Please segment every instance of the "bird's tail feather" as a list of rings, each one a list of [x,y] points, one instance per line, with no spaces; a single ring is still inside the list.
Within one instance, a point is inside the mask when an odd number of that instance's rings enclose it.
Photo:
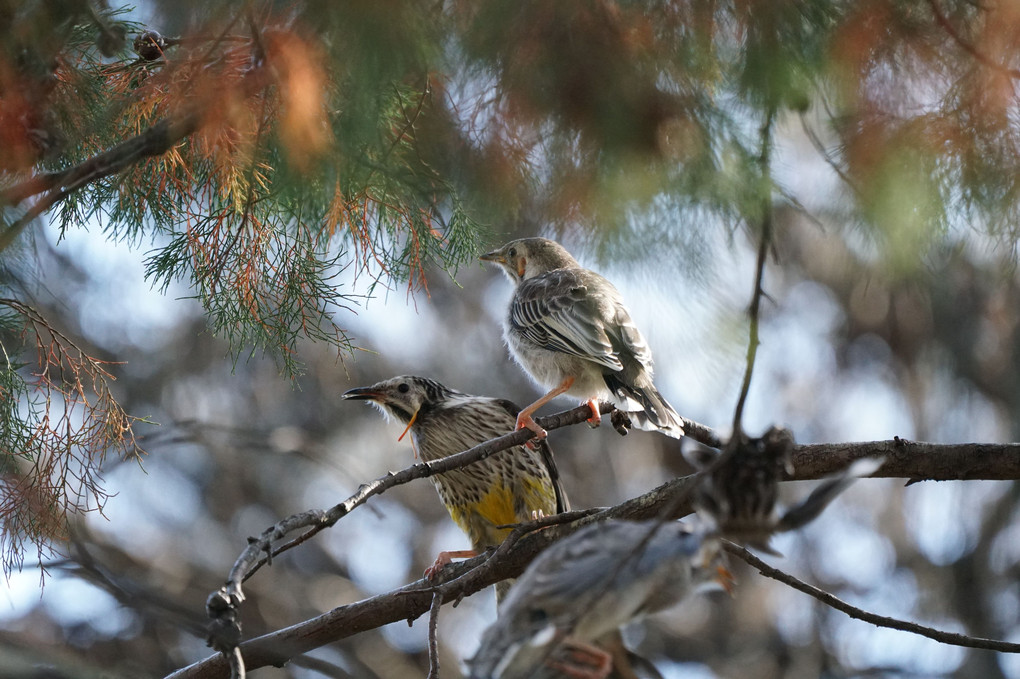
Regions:
[[[674,438],[681,438],[684,434],[683,421],[673,408],[650,382],[646,385],[629,386],[625,384],[614,374],[606,374],[605,378],[606,384],[621,402],[616,405],[629,415],[634,426],[645,431],[659,431]]]
[[[501,603],[508,593],[510,589],[517,580],[514,578],[510,578],[500,581],[495,584],[495,591],[497,604]]]

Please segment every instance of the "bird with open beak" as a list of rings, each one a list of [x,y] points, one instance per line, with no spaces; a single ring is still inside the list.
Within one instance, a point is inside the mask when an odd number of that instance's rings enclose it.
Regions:
[[[539,516],[567,511],[569,507],[550,448],[546,442],[532,448],[516,446],[464,467],[431,477],[442,501],[455,522],[471,539],[472,550],[442,552],[425,574],[431,577],[453,558],[473,556],[500,544],[510,531],[509,525],[527,521]],[[368,401],[385,415],[405,425],[404,433],[410,432],[412,445],[425,462],[455,454],[507,433],[513,427],[519,408],[507,400],[466,394],[424,377],[404,375],[345,392],[343,399]],[[509,587],[509,582],[497,584],[497,598]]]

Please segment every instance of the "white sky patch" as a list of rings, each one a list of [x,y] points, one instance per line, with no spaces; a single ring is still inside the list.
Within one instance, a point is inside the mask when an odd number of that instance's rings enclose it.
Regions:
[[[370,595],[380,594],[401,586],[416,578],[411,572],[411,549],[414,535],[419,526],[417,519],[405,508],[384,498],[374,498],[369,501],[379,510],[380,517],[366,507],[359,508],[330,530],[322,543],[324,548],[335,558],[347,564],[352,580],[360,589]]]
[[[104,591],[79,579],[57,575],[47,583],[43,598],[43,604],[60,624],[69,626],[86,623],[99,634],[105,636],[114,636],[124,631],[133,621],[133,615],[119,604],[116,599]]]
[[[912,674],[923,676],[949,676],[963,660],[967,649],[941,643],[909,633],[875,627],[866,623],[848,618],[840,613],[833,613],[833,636],[838,639],[846,664],[863,669],[873,667],[899,667]],[[958,628],[954,629],[944,621],[935,621],[932,626],[954,632],[964,632]]]
[[[85,228],[68,229],[58,244],[59,228],[49,223],[44,228],[45,237],[60,251],[78,263],[89,274],[89,282],[79,290],[76,297],[79,319],[84,332],[112,350],[132,345],[156,348],[173,339],[173,331],[186,319],[202,314],[198,301],[179,299],[194,294],[182,284],[171,284],[165,295],[145,279],[144,254],[149,248],[109,239],[96,223]]]
[[[1012,653],[999,653],[997,657],[998,662],[1003,671],[1008,677],[1015,678],[1020,678],[1020,654]],[[1016,631],[1007,635],[1004,640],[1013,643],[1020,643],[1020,631]]]
[[[191,480],[172,465],[154,456],[145,459],[144,470],[134,463],[129,462],[120,464],[107,475],[106,487],[118,493],[107,503],[102,516],[95,514],[88,516],[91,529],[122,544],[130,544],[132,551],[137,552],[140,558],[158,558],[175,552],[174,541],[186,534],[195,540],[200,539],[202,526],[197,523],[201,501],[199,491]]]
[[[41,581],[39,569],[26,566],[23,570],[14,572],[7,578],[5,587],[0,587],[0,620],[15,620],[26,614],[39,602],[41,593],[39,587]]]

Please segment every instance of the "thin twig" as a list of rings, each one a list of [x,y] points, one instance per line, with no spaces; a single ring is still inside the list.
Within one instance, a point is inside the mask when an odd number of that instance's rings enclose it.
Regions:
[[[817,133],[809,124],[803,112],[799,117],[801,122],[802,128],[811,144],[822,158],[845,184],[850,187],[854,194],[858,194],[862,193],[856,183],[831,155],[822,142]],[[832,113],[823,102],[830,117],[832,117]]]
[[[756,569],[763,575],[783,583],[792,588],[810,595],[821,602],[854,618],[878,626],[907,632],[926,637],[945,644],[1010,653],[1020,653],[1020,644],[1003,641],[980,638],[949,632],[886,616],[877,615],[851,605],[831,594],[802,581],[791,575],[771,566],[755,556],[746,549],[729,543],[723,543],[726,549]]]
[[[749,310],[749,336],[745,371],[740,393],[734,413],[732,432],[729,447],[739,445],[742,438],[742,415],[750,387],[759,341],[759,319],[761,299],[763,295],[763,282],[764,270],[772,235],[773,221],[770,163],[772,140],[772,129],[775,116],[775,108],[769,108],[761,132],[761,149],[758,161],[760,166],[762,184],[766,189],[766,193],[762,198],[761,231],[756,266],[755,285]]]
[[[437,634],[439,611],[443,602],[443,596],[440,591],[436,591],[433,596],[432,604],[430,610],[428,628],[428,641],[429,671],[426,679],[439,679],[439,660]]]
[[[241,583],[267,560],[260,559],[260,555],[277,553],[282,550],[273,550],[272,545],[288,533],[303,527],[309,527],[309,531],[285,547],[299,544],[318,532],[331,526],[372,497],[380,494],[393,487],[421,478],[426,478],[479,461],[504,450],[526,443],[533,435],[530,431],[522,429],[478,445],[466,451],[437,460],[420,463],[362,485],[359,490],[343,502],[325,511],[315,510],[291,516],[266,530],[257,538],[250,539],[248,548],[239,556],[230,572],[227,582],[227,593],[242,602]],[[586,405],[537,420],[547,431],[586,421],[592,415]],[[603,413],[610,413],[615,408],[610,404],[602,404]]]

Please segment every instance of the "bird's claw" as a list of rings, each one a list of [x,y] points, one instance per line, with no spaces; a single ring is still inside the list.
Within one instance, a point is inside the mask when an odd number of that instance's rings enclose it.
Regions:
[[[469,558],[478,556],[478,551],[473,550],[443,551],[439,553],[433,564],[424,571],[424,576],[430,581],[434,580],[439,574],[441,570],[455,558]]]
[[[424,576],[427,580],[432,581],[438,576],[443,567],[452,562],[452,559],[449,552],[440,552],[432,565],[425,569]]]
[[[535,439],[540,441],[546,438],[549,433],[537,424],[529,414],[522,412],[517,416],[516,425],[516,430],[524,429],[528,429],[535,434]],[[530,449],[534,449],[533,441],[529,440],[527,443]]]
[[[599,403],[595,398],[582,403],[581,405],[586,405],[591,409],[592,416],[586,420],[589,426],[594,429],[600,426],[602,420]]]
[[[612,424],[615,430],[622,436],[627,435],[632,426],[631,418],[627,414],[627,413],[618,409],[614,409],[611,413],[610,418]]]
[[[562,659],[558,657],[551,658],[546,664],[552,669],[571,679],[604,679],[609,676],[613,666],[612,657],[603,650],[592,645],[571,640],[566,640],[563,645],[563,653],[566,657]]]

